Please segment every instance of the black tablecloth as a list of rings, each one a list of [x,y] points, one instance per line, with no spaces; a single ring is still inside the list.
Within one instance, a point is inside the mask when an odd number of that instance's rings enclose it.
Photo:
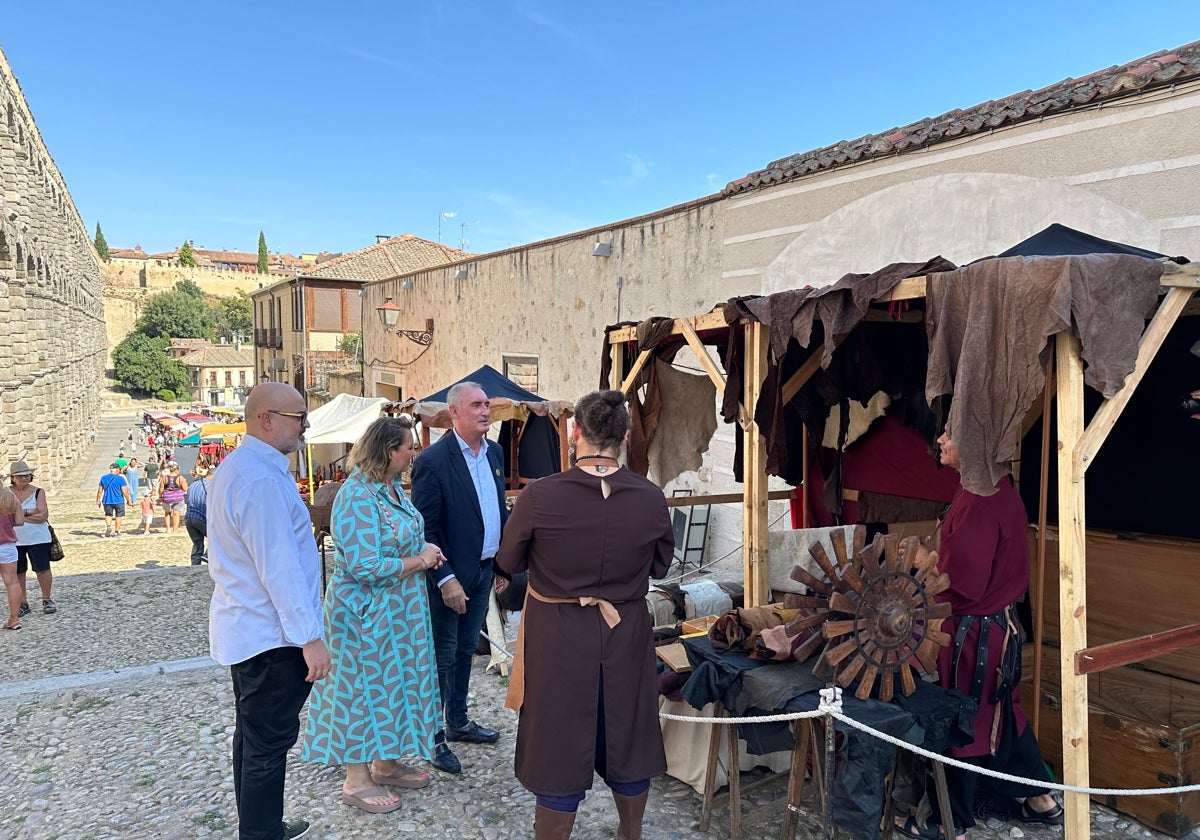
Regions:
[[[826,684],[812,675],[816,656],[803,663],[754,661],[743,651],[717,651],[706,636],[682,640],[693,670],[680,694],[696,709],[718,700],[736,717],[815,710],[819,705],[819,690]],[[945,691],[938,685],[918,680],[915,694],[885,702],[876,699],[858,700],[850,690],[843,693],[842,704],[846,716],[906,742],[936,752],[972,741],[975,703],[957,690]],[[886,790],[886,777],[895,759],[896,747],[838,721],[835,728],[841,736],[831,788],[833,821],[856,838],[878,838]],[[738,725],[751,753],[758,754],[792,749],[794,742],[788,723]]]

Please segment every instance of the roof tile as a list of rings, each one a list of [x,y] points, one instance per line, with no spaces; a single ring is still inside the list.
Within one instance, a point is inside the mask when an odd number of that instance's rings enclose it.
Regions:
[[[957,138],[1078,106],[1172,83],[1200,78],[1200,40],[1171,51],[1163,51],[1122,65],[1096,71],[1075,79],[1069,78],[1037,91],[1026,91],[966,109],[951,111],[938,117],[924,119],[904,127],[839,143],[772,162],[762,169],[729,182],[722,192],[731,195],[784,182],[849,163],[929,146],[948,139]]]

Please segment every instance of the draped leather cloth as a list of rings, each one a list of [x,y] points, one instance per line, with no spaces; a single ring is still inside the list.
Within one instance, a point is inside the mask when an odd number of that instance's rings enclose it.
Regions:
[[[1098,254],[1060,257],[1015,257],[986,260],[949,272],[929,276],[926,319],[929,349],[925,396],[932,405],[937,397],[953,395],[946,424],[958,448],[964,468],[961,477],[963,487],[976,495],[992,495],[1000,479],[1010,471],[1009,461],[1017,447],[1021,423],[1044,384],[1043,353],[1049,352],[1048,338],[1067,329],[1075,329],[1080,338],[1086,383],[1110,399],[1133,369],[1146,314],[1156,302],[1163,265],[1155,260],[1129,255]]]

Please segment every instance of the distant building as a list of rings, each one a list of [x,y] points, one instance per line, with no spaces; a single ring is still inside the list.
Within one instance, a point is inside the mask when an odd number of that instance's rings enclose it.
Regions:
[[[238,345],[214,345],[202,339],[175,339],[169,352],[185,366],[189,380],[191,397],[194,401],[206,403],[213,406],[238,405],[244,403],[246,393],[255,384],[254,373],[254,349]],[[177,356],[177,351],[187,348],[187,353]]]

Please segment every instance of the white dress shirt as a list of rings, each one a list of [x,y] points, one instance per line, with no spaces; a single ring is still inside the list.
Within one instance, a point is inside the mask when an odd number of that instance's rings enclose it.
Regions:
[[[320,565],[310,517],[288,468],[288,457],[249,434],[216,470],[210,485],[207,516],[209,571],[215,585],[210,608],[210,649],[212,657],[223,666],[239,663],[267,650],[286,646],[299,647],[324,635],[320,597]]]

